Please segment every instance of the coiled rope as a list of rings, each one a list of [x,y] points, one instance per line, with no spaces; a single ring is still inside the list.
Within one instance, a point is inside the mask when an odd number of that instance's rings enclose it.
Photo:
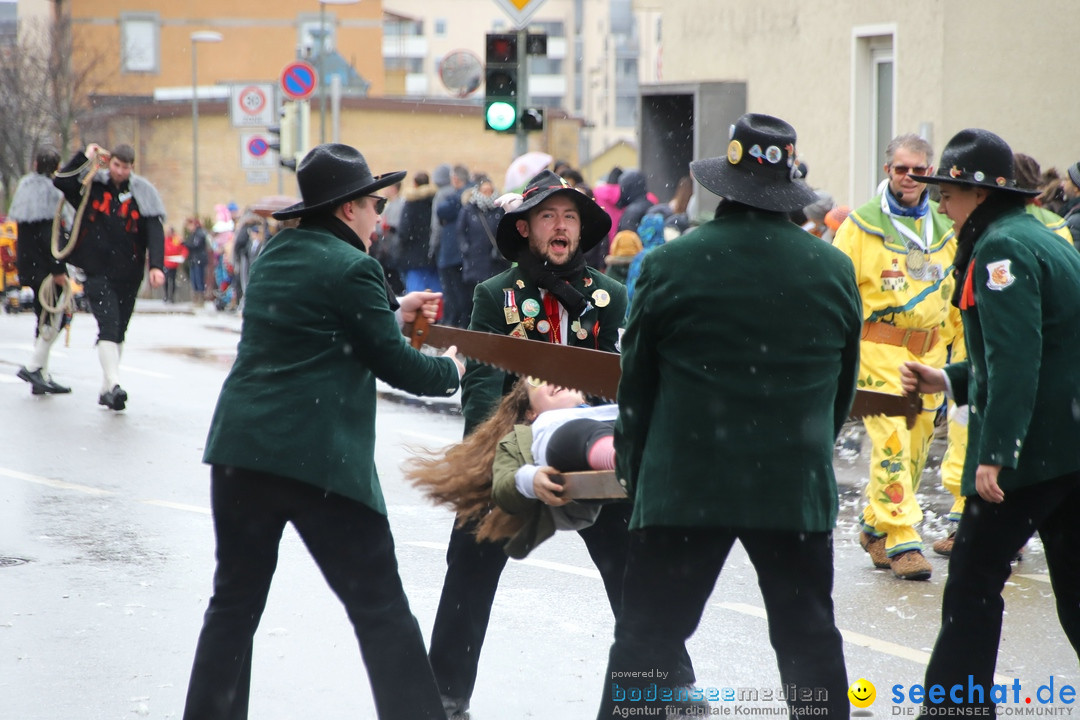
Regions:
[[[92,184],[96,170],[90,169],[82,180],[82,198],[77,209],[68,240],[63,248],[59,247],[63,209],[66,199],[62,198],[58,203],[54,216],[50,243],[52,255],[58,260],[66,259],[74,250],[77,243],[82,220],[90,195],[89,189]],[[69,172],[56,174],[57,177],[70,177],[78,174],[95,164],[95,160],[89,159],[83,165]],[[98,163],[107,156],[98,156]]]

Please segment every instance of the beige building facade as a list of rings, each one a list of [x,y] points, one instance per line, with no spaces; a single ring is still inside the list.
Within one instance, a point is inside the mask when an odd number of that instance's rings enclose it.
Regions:
[[[965,127],[982,127],[1000,134],[1015,150],[1035,157],[1045,168],[1056,166],[1059,170],[1080,159],[1080,98],[1070,87],[1076,37],[1080,34],[1080,12],[1074,0],[947,0],[908,0],[902,3],[868,2],[864,0],[771,0],[767,4],[753,0],[635,0],[635,11],[658,14],[661,24],[662,82],[685,83],[739,80],[747,85],[747,110],[777,115],[791,122],[799,133],[799,151],[809,165],[809,184],[832,191],[838,202],[854,205],[868,200],[880,178],[885,143],[896,134],[913,131],[929,138],[938,153],[951,136]],[[728,121],[709,126],[705,117],[703,131],[727,136]]]

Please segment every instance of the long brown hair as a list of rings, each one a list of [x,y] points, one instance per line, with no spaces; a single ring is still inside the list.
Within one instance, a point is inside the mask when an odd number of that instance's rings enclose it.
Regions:
[[[518,424],[531,423],[528,385],[525,379],[519,379],[490,416],[461,442],[451,446],[445,451],[416,450],[417,455],[404,463],[404,477],[436,503],[450,507],[457,513],[456,526],[461,527],[471,521],[479,521],[476,533],[478,538],[492,540],[511,536],[525,523],[525,517],[506,513],[492,503],[492,485],[493,463],[499,443]]]

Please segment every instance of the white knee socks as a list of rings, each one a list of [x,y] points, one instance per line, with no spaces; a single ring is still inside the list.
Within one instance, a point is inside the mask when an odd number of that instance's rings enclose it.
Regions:
[[[120,354],[121,346],[114,342],[108,341],[98,341],[98,353],[104,376],[103,380],[102,393],[108,392],[115,386],[119,384],[119,372]]]

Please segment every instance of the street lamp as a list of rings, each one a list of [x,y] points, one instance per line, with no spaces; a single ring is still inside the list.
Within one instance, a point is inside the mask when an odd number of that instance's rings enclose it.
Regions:
[[[320,6],[320,37],[318,79],[320,99],[320,144],[326,143],[327,95],[327,84],[325,74],[325,62],[327,34],[325,11],[325,5],[348,5],[357,3],[361,0],[319,0]]]
[[[196,52],[197,42],[214,43],[222,41],[223,37],[221,33],[210,31],[197,31],[190,34],[190,38],[192,45],[191,49],[192,71],[192,126],[193,148],[192,178],[193,186],[193,216],[197,221],[199,217],[198,202],[198,108],[197,85],[197,59]]]

